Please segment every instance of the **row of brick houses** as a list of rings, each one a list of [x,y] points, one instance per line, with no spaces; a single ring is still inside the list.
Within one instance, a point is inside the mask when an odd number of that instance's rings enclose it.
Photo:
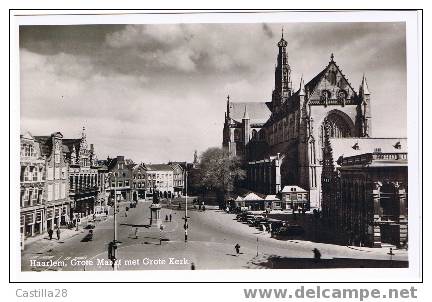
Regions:
[[[78,218],[94,214],[96,209],[111,204],[115,197],[120,201],[136,201],[153,195],[155,191],[162,197],[169,198],[182,195],[184,191],[185,171],[180,163],[158,164],[137,164],[123,156],[98,160],[94,148],[94,144],[88,144],[84,127],[80,138],[65,139],[59,131],[46,136],[33,136],[29,131],[20,135],[20,223],[22,236],[26,238],[45,233],[50,229],[76,222]]]

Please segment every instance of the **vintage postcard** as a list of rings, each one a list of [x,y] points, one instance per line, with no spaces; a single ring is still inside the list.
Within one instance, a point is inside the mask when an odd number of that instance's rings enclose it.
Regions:
[[[14,56],[17,60],[17,99],[19,110],[19,133],[12,133],[18,142],[15,170],[17,190],[11,199],[14,243],[19,243],[19,271],[30,278],[43,278],[46,271],[63,277],[67,272],[159,270],[232,271],[301,271],[303,277],[310,270],[337,274],[343,269],[358,269],[362,278],[362,268],[381,270],[382,276],[419,269],[421,203],[419,161],[420,93],[418,89],[418,42],[412,34],[415,22],[383,12],[372,18],[363,12],[348,12],[270,13],[237,16],[235,12],[195,15],[148,14],[92,16],[70,16],[67,12],[60,16],[16,16]]]

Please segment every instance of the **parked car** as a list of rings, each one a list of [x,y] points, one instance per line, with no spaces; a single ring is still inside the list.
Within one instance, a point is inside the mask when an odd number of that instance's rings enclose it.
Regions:
[[[302,226],[298,225],[285,225],[287,226],[283,226],[274,231],[274,235],[279,236],[298,236],[303,235],[305,231],[304,230]]]
[[[260,227],[261,223],[266,221],[266,218],[264,216],[258,215],[254,217],[254,221],[253,226],[258,227]]]

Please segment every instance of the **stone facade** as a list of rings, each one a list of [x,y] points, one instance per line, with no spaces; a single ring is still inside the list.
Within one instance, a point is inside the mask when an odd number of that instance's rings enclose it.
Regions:
[[[374,247],[381,247],[382,243],[390,244],[398,246],[405,245],[408,239],[408,167],[406,147],[406,139],[367,139],[338,141],[333,139],[327,141],[324,153],[324,164],[322,177],[323,195],[323,218],[336,232],[345,236],[345,243],[355,245],[364,245]],[[344,156],[333,156],[343,152]]]

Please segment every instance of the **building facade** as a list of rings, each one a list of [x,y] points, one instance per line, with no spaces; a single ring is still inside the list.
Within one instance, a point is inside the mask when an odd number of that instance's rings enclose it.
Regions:
[[[407,144],[406,139],[394,138],[396,139],[388,139],[370,139],[346,140],[328,139],[324,153],[324,165],[322,177],[323,195],[323,218],[336,232],[346,235],[346,242],[355,245],[364,245],[374,247],[380,247],[384,244],[403,246],[408,242],[408,177]],[[345,154],[342,156],[334,156],[334,154]]]
[[[135,203],[139,199],[144,199],[146,198],[147,188],[148,187],[147,180],[147,170],[144,164],[140,163],[142,164],[138,164],[133,167],[133,194],[132,198]]]
[[[115,197],[117,201],[132,201],[133,177],[133,168],[135,165],[131,160],[123,158],[125,156],[118,156],[112,159],[107,159],[107,163],[108,171],[107,176],[109,185],[107,190],[109,191],[109,198],[112,203]]]
[[[309,204],[309,199],[308,192],[302,188],[301,188],[297,186],[285,186],[281,191],[281,195],[282,207],[283,209],[302,210],[308,210]]]
[[[168,163],[171,167],[173,171],[173,181],[174,195],[177,196],[181,196],[184,194],[185,190],[185,179],[186,167],[187,163],[185,162],[181,163],[173,162]]]
[[[95,206],[98,204],[99,183],[98,179],[99,175],[97,165],[98,161],[95,154],[93,144],[88,145],[84,126],[83,128],[81,138],[75,139],[64,139],[63,142],[66,148],[66,155],[69,162],[69,196],[71,200],[71,204],[72,214],[75,219],[89,215],[94,213]]]
[[[247,164],[248,174],[246,185],[249,189],[268,194],[278,193],[283,186],[296,184],[309,192],[310,207],[321,208],[321,175],[322,171],[323,129],[325,123],[331,125],[330,136],[335,138],[368,137],[372,136],[371,99],[366,79],[364,76],[358,92],[354,90],[332,55],[326,67],[307,83],[300,79],[298,89],[294,90],[291,78],[291,67],[288,62],[287,43],[283,36],[277,45],[278,51],[274,87],[271,102],[259,102],[235,103],[228,99],[223,132],[223,147],[227,148],[233,155],[241,156]]]
[[[41,153],[41,149],[39,144],[30,133],[27,133],[20,135],[20,188],[21,192],[20,197],[20,219],[21,233],[26,237],[30,237],[35,235],[44,233],[46,231],[45,206],[46,199],[44,199],[45,190],[46,166],[45,159]]]
[[[66,158],[66,147],[63,143],[63,136],[60,132],[56,132],[48,136],[33,136],[28,132],[21,136],[21,231],[24,237],[28,237],[44,233],[48,230],[67,223],[70,219],[70,201],[68,195],[69,186],[68,181],[68,172],[69,164]]]
[[[147,175],[148,192],[152,195],[156,192],[160,197],[169,198],[173,197],[174,193],[174,189],[173,185],[174,181],[174,172],[170,165],[166,164],[146,164],[145,167],[146,167]]]

